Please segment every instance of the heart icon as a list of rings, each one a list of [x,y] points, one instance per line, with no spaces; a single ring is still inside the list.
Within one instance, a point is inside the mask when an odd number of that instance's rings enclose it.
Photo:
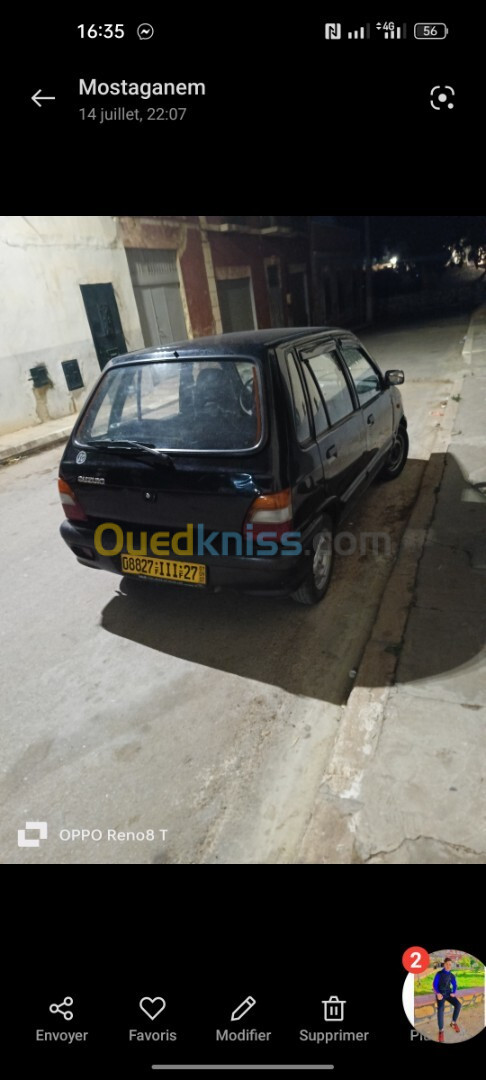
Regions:
[[[158,1015],[165,1009],[166,1003],[164,999],[160,997],[151,998],[147,997],[143,997],[138,1004],[140,1008],[151,1020],[155,1020]]]

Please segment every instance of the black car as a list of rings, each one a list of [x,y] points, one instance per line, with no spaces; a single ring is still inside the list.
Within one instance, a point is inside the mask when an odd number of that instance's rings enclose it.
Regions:
[[[300,602],[312,604],[323,598],[330,580],[333,557],[333,534],[354,501],[377,475],[389,480],[401,474],[408,454],[407,426],[398,385],[405,380],[402,371],[382,372],[353,334],[343,329],[307,327],[225,334],[122,355],[108,363],[76,422],[60,465],[59,488],[67,520],[61,524],[62,537],[82,564],[128,575],[203,588],[233,588],[268,594],[291,594]]]

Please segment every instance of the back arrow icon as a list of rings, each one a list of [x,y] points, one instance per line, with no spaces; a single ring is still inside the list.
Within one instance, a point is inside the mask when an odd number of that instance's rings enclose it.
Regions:
[[[41,105],[41,101],[48,100],[55,100],[55,96],[41,96],[41,88],[36,92],[35,92],[31,99],[35,102],[38,107],[42,107]]]

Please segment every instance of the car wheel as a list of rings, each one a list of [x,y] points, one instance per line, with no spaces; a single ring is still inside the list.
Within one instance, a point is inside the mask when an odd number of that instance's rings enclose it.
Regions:
[[[401,424],[398,429],[394,443],[389,455],[386,463],[379,475],[381,480],[391,480],[396,478],[402,471],[407,461],[409,444],[408,436],[406,428]]]
[[[314,536],[312,551],[308,553],[311,561],[311,568],[309,574],[297,590],[292,594],[292,598],[297,602],[308,605],[316,604],[323,598],[328,589],[331,578],[334,552],[333,538],[333,528],[331,519],[326,519],[320,531]]]

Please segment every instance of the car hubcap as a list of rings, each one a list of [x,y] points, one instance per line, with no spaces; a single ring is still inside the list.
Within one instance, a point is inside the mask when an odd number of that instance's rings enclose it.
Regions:
[[[315,586],[318,590],[322,589],[328,579],[331,567],[332,557],[332,535],[329,531],[318,534],[313,561],[313,573]]]
[[[404,445],[402,437],[399,434],[391,451],[389,462],[389,469],[394,470],[400,466],[402,458]]]

